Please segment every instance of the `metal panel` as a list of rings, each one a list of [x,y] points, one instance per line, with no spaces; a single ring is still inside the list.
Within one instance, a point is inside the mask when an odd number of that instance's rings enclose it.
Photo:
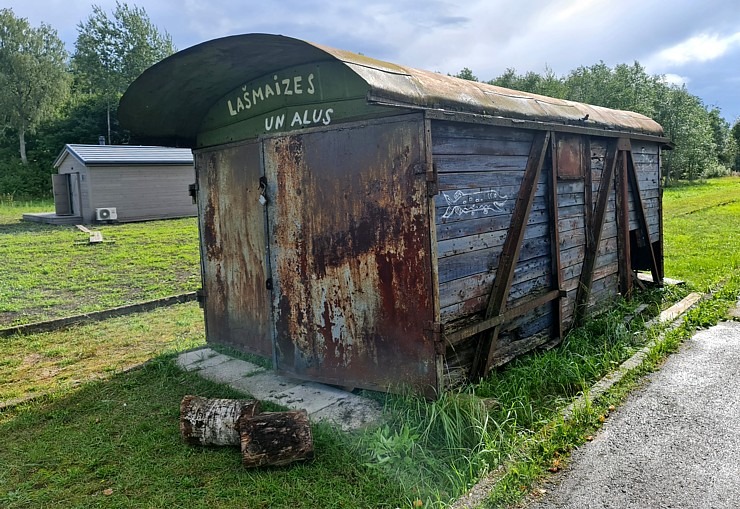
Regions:
[[[52,177],[53,192],[55,205],[55,213],[60,216],[67,215],[72,215],[72,204],[70,190],[70,179],[69,174],[53,174]]]
[[[352,127],[265,139],[263,155],[268,187],[268,212],[275,327],[276,368],[303,378],[341,385],[394,391],[406,386],[432,397],[438,388],[429,226],[429,206],[426,192],[424,124],[420,115],[410,119],[368,123]]]
[[[578,135],[564,134],[558,134],[554,136],[555,145],[554,160],[554,165],[557,169],[557,177],[564,179],[579,179],[584,177],[585,165],[583,160],[584,158],[583,137]]]
[[[260,201],[260,182],[261,172],[259,143],[251,142],[196,154],[200,237],[207,341],[229,345],[243,351],[269,357],[272,353],[270,303],[267,287],[265,216],[264,208]]]

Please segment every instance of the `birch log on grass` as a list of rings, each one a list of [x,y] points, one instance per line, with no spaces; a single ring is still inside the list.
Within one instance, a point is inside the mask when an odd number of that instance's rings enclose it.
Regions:
[[[242,463],[245,467],[272,466],[286,465],[295,461],[312,459],[314,452],[312,434],[307,412],[303,410],[296,411],[264,413],[253,416],[243,416],[239,421],[241,440]]]
[[[183,398],[180,408],[180,425],[181,435],[184,441],[192,445],[212,445],[221,446],[225,445],[240,446],[240,436],[238,427],[240,417],[256,415],[260,410],[259,402],[254,400],[236,399],[206,398],[192,395],[188,395]]]

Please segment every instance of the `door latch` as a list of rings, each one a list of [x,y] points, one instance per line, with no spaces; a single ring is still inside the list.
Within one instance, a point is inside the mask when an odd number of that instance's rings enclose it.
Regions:
[[[265,206],[268,202],[266,191],[267,183],[266,177],[262,176],[259,180],[259,193],[260,191],[259,201],[261,205]]]

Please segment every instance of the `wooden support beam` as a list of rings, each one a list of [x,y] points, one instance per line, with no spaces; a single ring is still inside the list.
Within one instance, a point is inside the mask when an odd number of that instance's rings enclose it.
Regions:
[[[549,177],[550,190],[549,197],[550,227],[551,259],[551,289],[560,290],[563,286],[563,281],[560,256],[559,208],[558,191],[558,164],[555,155],[555,141],[553,136],[551,147],[551,171]],[[559,343],[562,339],[563,335],[562,312],[562,298],[557,298],[552,302],[553,310],[553,317],[550,336],[553,344]],[[582,165],[586,163],[581,153]],[[581,171],[586,170],[582,166]]]
[[[594,269],[606,214],[607,206],[617,159],[617,140],[608,140],[605,161],[594,211],[592,217],[592,229],[589,235],[593,241],[590,247],[585,252],[576,298],[575,317],[575,324],[580,323],[584,318],[593,279]]]
[[[657,262],[657,258],[653,249],[653,245],[643,201],[633,153],[630,151],[628,160],[629,180],[632,185],[633,196],[639,223],[645,237],[649,251],[651,264],[651,273],[654,281],[659,283],[661,279],[659,267]]]
[[[453,346],[472,336],[489,330],[497,326],[505,323],[525,314],[530,311],[555,300],[563,297],[563,293],[556,289],[531,299],[512,308],[499,315],[489,318],[457,330],[453,332],[444,334],[444,339],[446,343]]]
[[[590,138],[587,138],[584,143],[584,163],[586,166],[584,176],[584,194],[585,230],[586,234],[585,245],[587,251],[593,244],[593,240],[592,236],[593,230],[593,216],[594,212],[593,195],[593,177],[591,159],[591,153]]]
[[[628,145],[625,149],[620,149],[618,169],[617,174],[617,198],[616,202],[617,210],[617,223],[618,233],[617,237],[619,256],[618,260],[619,274],[619,285],[620,293],[627,299],[631,298],[633,285],[632,280],[631,251],[630,241],[629,208],[628,161],[630,151]]]
[[[533,140],[519,193],[512,214],[512,218],[502,250],[493,286],[490,295],[485,315],[485,319],[502,314],[506,309],[506,301],[511,288],[515,268],[519,257],[527,223],[551,135],[549,131],[536,133]],[[471,370],[471,378],[478,378],[483,376],[490,370],[492,355],[496,349],[498,337],[501,325],[497,325],[480,340],[477,346]]]

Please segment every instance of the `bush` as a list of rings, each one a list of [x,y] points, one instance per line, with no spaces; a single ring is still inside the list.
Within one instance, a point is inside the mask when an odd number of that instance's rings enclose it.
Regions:
[[[727,176],[731,174],[731,169],[715,161],[707,165],[707,166],[702,173],[702,178],[713,178]]]
[[[46,169],[40,167],[31,160],[28,165],[23,165],[17,157],[2,157],[0,160],[0,195],[6,195],[14,197],[17,200],[47,198],[52,197],[51,178],[52,168]]]

